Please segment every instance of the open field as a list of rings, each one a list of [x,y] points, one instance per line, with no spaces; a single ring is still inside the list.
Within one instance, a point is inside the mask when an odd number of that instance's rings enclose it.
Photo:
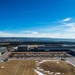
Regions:
[[[60,74],[60,75],[75,75],[75,68],[72,65],[68,64],[66,62],[63,61],[47,61],[47,62],[43,62],[42,64],[40,64],[40,68],[42,68],[44,71],[50,71],[50,72],[53,72],[53,74],[51,74],[51,75],[57,75]],[[57,74],[54,73],[57,73]],[[49,75],[50,75],[50,74]]]
[[[75,75],[75,68],[69,64],[66,63],[66,62],[58,60],[44,61],[43,61],[35,60],[37,61],[33,60],[10,60],[6,62],[0,62],[0,75],[59,75],[57,74],[62,75]]]
[[[10,60],[12,61],[4,62],[0,63],[0,66],[4,66],[4,68],[0,69],[0,75],[38,75],[32,70],[36,68],[35,63],[35,61],[29,60],[18,60],[20,61],[14,60]]]

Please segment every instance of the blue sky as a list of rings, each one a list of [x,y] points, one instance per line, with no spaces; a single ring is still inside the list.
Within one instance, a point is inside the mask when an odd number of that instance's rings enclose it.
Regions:
[[[75,38],[75,0],[0,0],[0,37],[48,37],[53,38],[51,37],[56,38]]]

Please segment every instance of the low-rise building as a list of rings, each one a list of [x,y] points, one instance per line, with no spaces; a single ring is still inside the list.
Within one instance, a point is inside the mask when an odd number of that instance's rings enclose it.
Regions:
[[[17,51],[22,51],[20,52],[24,51],[27,51],[28,45],[19,45],[17,49]]]
[[[28,45],[28,50],[34,49],[37,48],[37,45]]]

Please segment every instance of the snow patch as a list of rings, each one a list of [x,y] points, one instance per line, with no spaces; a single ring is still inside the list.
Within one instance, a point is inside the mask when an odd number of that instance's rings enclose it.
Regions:
[[[48,62],[48,61],[56,61],[57,64],[59,64],[59,61],[58,60],[44,60],[39,62],[39,61],[36,61],[36,67],[37,67],[37,70],[35,69],[35,71],[38,75],[45,75],[42,73],[40,72],[39,71],[42,71],[49,74],[55,74],[55,75],[58,75],[61,74],[60,72],[50,72],[50,71],[44,71],[45,70],[40,68],[40,64],[44,63],[44,62]],[[38,70],[40,70],[38,71]]]
[[[55,72],[56,75],[58,74],[62,74],[59,72]]]
[[[59,64],[59,62],[56,63]]]
[[[40,72],[35,69],[33,70],[39,75],[44,75],[44,74]]]
[[[69,61],[67,60],[65,61],[75,67],[75,65]]]

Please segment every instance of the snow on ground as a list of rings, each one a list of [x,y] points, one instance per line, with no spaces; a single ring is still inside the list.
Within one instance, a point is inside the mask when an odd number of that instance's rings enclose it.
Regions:
[[[40,72],[35,69],[33,70],[39,75],[44,75],[44,74]]]
[[[75,67],[75,65],[69,61],[67,60],[65,61]]]
[[[44,60],[38,63],[42,63],[50,61],[59,61],[57,60]]]
[[[45,75],[40,73],[42,72],[38,72],[40,71],[42,71],[49,74],[54,74],[54,72],[47,71],[43,71],[45,70],[40,68],[40,64],[45,63],[43,62],[54,61],[59,61],[57,60],[44,60],[40,62],[38,61],[36,61],[36,64],[37,70],[35,70],[37,74],[38,73],[38,75]],[[55,72],[55,75],[62,74],[59,72]],[[58,64],[60,62],[55,62]],[[37,71],[38,69],[39,71]]]

